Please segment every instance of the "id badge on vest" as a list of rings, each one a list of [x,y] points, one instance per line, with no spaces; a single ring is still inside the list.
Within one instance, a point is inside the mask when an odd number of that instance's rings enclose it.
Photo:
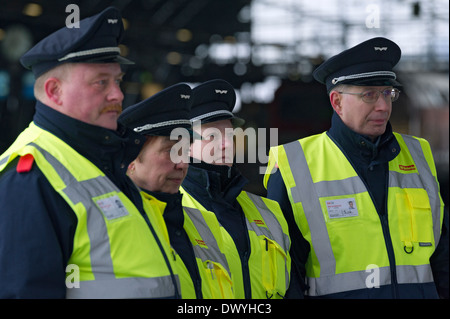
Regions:
[[[129,214],[125,206],[117,195],[113,195],[109,194],[110,195],[101,196],[94,198],[94,200],[101,211],[108,221],[110,220],[125,216]]]
[[[340,199],[330,200],[326,201],[326,206],[329,218],[332,219],[358,216],[358,210],[356,204],[355,198],[346,198]]]

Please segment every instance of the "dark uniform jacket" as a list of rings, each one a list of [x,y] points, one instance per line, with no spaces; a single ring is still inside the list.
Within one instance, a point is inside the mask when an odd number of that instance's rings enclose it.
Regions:
[[[238,195],[242,192],[244,187],[249,182],[239,171],[235,166],[230,167],[226,166],[208,164],[203,162],[199,163],[195,161],[191,160],[187,175],[182,185],[185,190],[192,196],[206,209],[215,213],[219,222],[227,231],[233,239],[239,254],[242,266],[245,293],[246,299],[251,298],[251,288],[248,261],[251,252],[250,247],[248,231],[245,220],[245,216],[243,211],[237,200]],[[296,286],[298,281],[291,276],[291,287]],[[301,297],[297,293],[291,296]],[[294,291],[299,291],[299,289],[291,289]],[[287,292],[287,297],[291,297]]]
[[[0,173],[0,298],[64,298],[66,290],[65,281],[66,274],[65,269],[72,252],[74,235],[77,224],[76,215],[65,201],[53,188],[35,163],[29,172],[16,173],[17,158]],[[142,136],[122,127],[118,131],[114,131],[84,123],[64,115],[37,101],[35,114],[33,120],[35,124],[57,136],[102,170],[108,178],[134,202],[139,211],[143,213],[142,202],[139,192],[125,173],[129,163],[136,158],[144,141]]]
[[[373,143],[370,139],[351,130],[343,123],[338,115],[334,113],[332,119],[332,125],[327,134],[341,149],[364,182],[373,200],[379,216],[382,222],[387,225],[386,198],[388,186],[388,162],[398,155],[400,148],[392,132],[392,128],[389,122],[385,133]],[[278,201],[282,209],[289,226],[292,244],[291,249],[291,255],[293,263],[293,271],[298,272],[303,279],[306,273],[305,266],[310,250],[309,243],[304,239],[297,226],[294,219],[291,205],[279,170],[269,177],[268,186],[268,198]],[[448,298],[449,288],[448,284],[449,260],[448,210],[444,214],[444,220],[441,238],[434,254],[430,260],[436,286],[441,297]],[[380,298],[419,298],[432,295],[435,288],[430,284],[418,289],[409,289],[413,287],[397,287],[385,286],[378,288],[376,296]],[[368,295],[363,291],[357,290],[326,297],[347,298],[364,298]],[[391,265],[395,264],[392,251],[388,251]],[[420,289],[425,290],[420,293]]]
[[[164,211],[163,216],[169,235],[170,243],[173,248],[181,258],[188,271],[193,283],[197,299],[202,299],[201,280],[197,263],[192,244],[184,228],[184,214],[182,206],[182,194],[180,193],[173,194],[158,192],[144,191],[161,201],[165,202],[167,204]]]

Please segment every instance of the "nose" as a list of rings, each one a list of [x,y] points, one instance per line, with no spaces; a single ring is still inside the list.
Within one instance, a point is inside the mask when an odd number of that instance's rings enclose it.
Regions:
[[[382,94],[380,94],[380,95],[376,102],[375,103],[375,109],[379,111],[386,111],[390,110],[392,106],[392,102],[390,96],[386,97]]]
[[[189,150],[188,148],[184,148],[179,150],[179,158],[177,162],[176,160],[176,168],[182,169],[187,168],[189,164]]]
[[[222,149],[226,149],[233,146],[233,136],[232,136],[225,134],[224,135],[222,139],[221,147]]]
[[[111,88],[108,94],[108,99],[115,102],[122,103],[123,99],[124,99],[124,95],[120,87],[120,84],[115,82],[111,85]]]
[[[183,161],[184,160],[180,161],[181,162],[175,164],[175,168],[179,170],[183,170],[188,168],[189,164],[189,162],[187,161]]]

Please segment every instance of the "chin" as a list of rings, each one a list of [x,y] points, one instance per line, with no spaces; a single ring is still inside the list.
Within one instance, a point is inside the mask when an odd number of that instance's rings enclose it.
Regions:
[[[116,121],[112,123],[97,124],[99,125],[97,126],[100,126],[107,129],[113,130],[117,130],[118,126],[117,121]]]

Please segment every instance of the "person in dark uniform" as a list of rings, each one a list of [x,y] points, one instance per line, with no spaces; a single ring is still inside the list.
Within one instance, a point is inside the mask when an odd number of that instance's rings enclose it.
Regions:
[[[401,51],[397,44],[388,39],[379,37],[365,41],[328,59],[313,72],[314,79],[326,86],[334,113],[329,131],[271,148],[268,167],[264,180],[269,197],[279,202],[288,223],[292,241],[293,268],[305,279],[305,294],[311,298],[425,298],[448,297],[448,243],[448,214],[440,196],[435,167],[429,144],[426,140],[394,132],[389,121],[393,105],[399,96],[401,87],[393,69],[400,59]],[[351,202],[354,209],[341,213]]]
[[[204,216],[207,212],[194,211],[189,208],[182,208],[182,195],[179,190],[181,184],[187,174],[189,163],[189,147],[194,134],[191,128],[190,114],[191,98],[191,89],[189,85],[180,82],[163,90],[141,102],[127,108],[119,117],[119,122],[142,134],[147,139],[141,151],[135,160],[128,166],[128,176],[147,194],[150,202],[158,201],[165,203],[165,207],[161,210],[167,229],[171,245],[184,263],[180,265],[179,273],[182,295],[183,299],[222,298],[234,298],[233,294],[228,262],[221,249],[222,240],[219,229],[219,225],[214,215]],[[220,268],[215,271],[213,266]],[[183,274],[184,266],[187,271]]]
[[[179,298],[179,287],[169,258],[170,250],[152,224],[143,203],[140,192],[126,174],[127,166],[139,153],[145,138],[117,123],[124,96],[119,85],[124,74],[120,65],[133,63],[120,56],[119,44],[124,32],[121,15],[117,9],[110,7],[98,14],[80,21],[80,28],[62,28],[40,41],[21,58],[21,63],[35,74],[36,113],[30,125],[0,158],[0,298]],[[79,282],[66,282],[66,267],[77,272],[69,274]]]
[[[226,241],[233,253],[232,274],[236,298],[285,298],[290,284],[296,285],[296,281],[290,281],[290,261],[289,252],[290,242],[285,221],[277,203],[243,190],[248,181],[233,164],[235,153],[233,138],[235,128],[244,125],[244,120],[237,117],[232,113],[236,100],[234,88],[226,81],[218,79],[205,82],[193,88],[192,95],[191,119],[194,131],[203,136],[201,140],[195,140],[191,147],[191,160],[188,173],[182,185],[183,205],[207,210],[215,214],[222,227]]]

